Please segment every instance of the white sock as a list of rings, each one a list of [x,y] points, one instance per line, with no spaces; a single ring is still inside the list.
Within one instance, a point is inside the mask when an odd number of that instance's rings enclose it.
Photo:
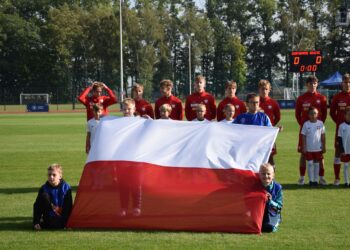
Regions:
[[[320,166],[319,162],[315,162],[313,163],[314,167],[314,171],[313,182],[318,182],[319,174],[319,168],[320,168],[319,164]]]
[[[309,182],[313,182],[314,178],[313,175],[314,177],[314,168],[313,161],[307,161],[307,169],[309,180]]]
[[[345,183],[348,183],[349,185],[349,165],[348,163],[344,163],[344,177]]]

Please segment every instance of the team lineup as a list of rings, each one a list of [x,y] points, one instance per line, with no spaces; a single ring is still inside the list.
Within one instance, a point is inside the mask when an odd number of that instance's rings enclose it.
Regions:
[[[233,81],[227,81],[225,88],[225,97],[216,108],[215,98],[205,91],[205,78],[197,75],[194,85],[195,92],[187,97],[184,110],[181,100],[172,94],[173,84],[171,80],[163,80],[160,84],[161,97],[156,101],[154,111],[151,104],[143,99],[143,84],[135,83],[132,89],[132,98],[123,99],[122,112],[124,117],[140,116],[147,119],[162,119],[183,120],[185,114],[187,121],[210,122],[216,119],[218,122],[261,126],[278,126],[281,132],[283,127],[278,125],[281,118],[280,108],[277,102],[270,97],[271,85],[267,80],[261,80],[258,85],[258,94],[252,93],[248,94],[244,103],[236,95],[237,83]],[[324,175],[324,166],[323,155],[326,151],[324,122],[327,116],[327,104],[326,97],[317,92],[318,80],[315,76],[311,76],[306,79],[307,92],[297,98],[295,112],[295,117],[300,127],[299,134],[298,152],[300,153],[300,163],[299,167],[300,177],[298,181],[299,185],[305,185],[305,175],[307,171],[310,186],[327,185]],[[67,185],[62,178],[62,169],[50,166],[48,170],[48,182],[42,187],[34,206],[35,221],[33,221],[35,229],[48,228],[63,228],[72,207],[72,199],[64,197],[71,192],[67,192]],[[335,179],[333,185],[340,186],[340,163],[344,162],[344,185],[349,188],[348,165],[350,157],[350,74],[344,74],[342,85],[342,91],[333,97],[330,107],[330,114],[332,119],[336,124],[334,168]],[[101,118],[108,116],[108,107],[118,101],[115,95],[104,83],[95,82],[79,96],[79,101],[86,105],[87,120],[86,153],[89,152],[94,141],[95,131]],[[281,185],[274,181],[274,176],[276,168],[274,158],[277,152],[276,145],[273,146],[268,163],[262,165],[259,172],[261,183],[265,187],[267,199],[262,228],[266,232],[272,232],[276,231],[281,221],[281,212],[283,205],[283,194]],[[141,209],[136,206],[132,212],[132,216],[141,216]],[[127,216],[127,210],[122,208],[119,216]],[[42,191],[47,189],[51,192],[50,197]],[[58,181],[53,180],[53,175],[60,177]],[[38,222],[41,214],[44,224]],[[104,89],[109,96],[101,95]],[[61,191],[52,192],[52,189]],[[66,207],[63,213],[62,207]],[[55,218],[53,223],[51,217]]]

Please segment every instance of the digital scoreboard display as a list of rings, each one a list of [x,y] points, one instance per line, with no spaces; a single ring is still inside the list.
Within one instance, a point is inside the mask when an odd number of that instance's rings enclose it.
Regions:
[[[298,73],[307,72],[315,72],[320,70],[322,63],[323,60],[321,51],[292,51],[291,53],[290,51],[289,62],[289,66],[290,64],[289,71],[292,72],[300,72]]]

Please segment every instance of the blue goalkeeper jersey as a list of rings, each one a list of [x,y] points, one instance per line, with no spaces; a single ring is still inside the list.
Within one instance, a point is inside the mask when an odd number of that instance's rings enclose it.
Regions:
[[[265,126],[271,127],[272,126],[271,122],[269,118],[266,114],[262,112],[258,112],[254,114],[247,112],[248,113],[241,114],[237,117],[236,118],[233,123],[238,124],[250,125]]]

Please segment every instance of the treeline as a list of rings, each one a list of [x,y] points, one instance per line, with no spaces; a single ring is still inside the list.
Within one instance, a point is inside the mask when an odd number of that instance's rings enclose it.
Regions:
[[[221,0],[207,0],[205,10],[199,9],[192,0],[124,0],[122,9],[123,33],[124,82],[126,90],[128,81],[144,83],[146,97],[152,99],[161,79],[168,78],[174,81],[176,96],[186,96],[189,91],[189,59],[191,59],[191,78],[200,73],[207,78],[207,89],[217,96],[223,94],[223,84],[231,78],[239,83],[240,88],[255,89],[259,78],[269,79],[272,83],[279,81],[291,86],[291,75],[288,71],[288,55],[291,50],[322,50],[324,57],[324,66],[322,71],[316,74],[322,79],[337,70],[343,72],[350,71],[350,27],[336,25],[337,13],[344,1],[304,0],[253,0],[243,1]],[[0,0],[0,80],[2,103],[18,103],[19,93],[51,93],[54,101],[65,102],[73,100],[88,83],[89,79],[102,81],[118,92],[120,80],[119,0]]]

